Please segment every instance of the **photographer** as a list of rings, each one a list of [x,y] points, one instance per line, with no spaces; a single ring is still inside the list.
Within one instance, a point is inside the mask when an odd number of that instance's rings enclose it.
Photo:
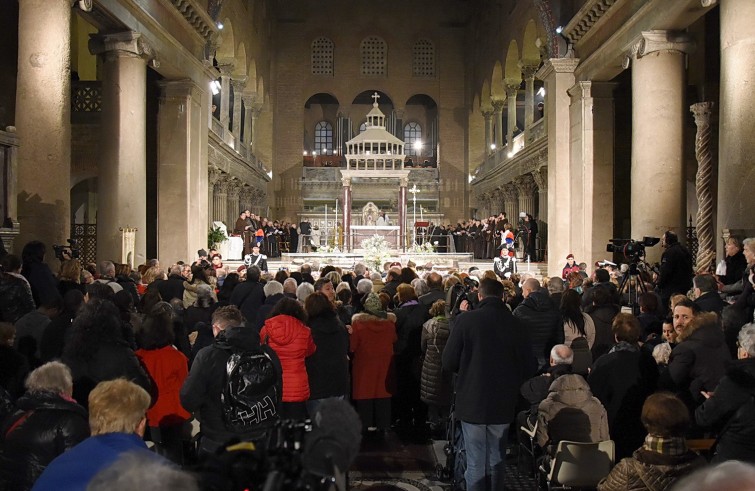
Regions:
[[[661,246],[666,249],[661,258],[660,270],[656,280],[657,290],[661,298],[663,304],[667,309],[669,300],[675,293],[686,294],[692,286],[693,271],[692,256],[686,247],[679,243],[677,235],[671,231],[667,231],[663,236],[661,242]]]

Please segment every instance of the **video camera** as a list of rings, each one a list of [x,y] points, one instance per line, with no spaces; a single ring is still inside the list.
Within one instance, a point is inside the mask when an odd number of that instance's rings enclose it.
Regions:
[[[63,261],[73,259],[78,259],[80,256],[80,250],[76,239],[67,239],[68,245],[53,245],[53,249],[55,254],[55,257],[62,262]]]
[[[660,242],[660,238],[645,236],[642,240],[624,239],[610,239],[606,249],[607,252],[620,253],[629,261],[638,262],[645,256],[645,248],[654,246]]]

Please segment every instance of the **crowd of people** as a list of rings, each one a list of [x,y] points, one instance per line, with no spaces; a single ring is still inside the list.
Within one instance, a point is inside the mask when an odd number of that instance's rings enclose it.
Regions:
[[[471,253],[475,259],[491,259],[500,256],[501,246],[510,250],[521,249],[520,259],[536,262],[541,260],[537,247],[538,229],[537,220],[530,214],[521,212],[518,220],[514,223],[509,220],[505,212],[501,212],[498,216],[491,216],[487,218],[461,221],[455,225],[441,226],[436,227],[431,225],[428,234],[433,242],[440,240],[447,248],[453,247],[453,251],[447,250],[441,252],[458,252]],[[507,234],[510,234],[510,239],[507,243]]]
[[[67,256],[55,275],[46,263],[46,247],[38,241],[25,244],[20,258],[7,254],[1,258],[0,287],[0,478],[8,489],[80,489],[118,477],[116,470],[156,464],[163,479],[198,484],[177,469],[221,452],[228,442],[243,440],[266,445],[277,421],[313,418],[328,399],[350,400],[360,417],[363,437],[380,442],[389,430],[410,441],[445,439],[453,398],[466,453],[466,490],[502,489],[507,442],[521,439],[520,425],[535,433],[541,460],[548,461],[560,441],[615,441],[617,464],[598,489],[665,489],[706,462],[686,445],[689,438],[716,438],[708,456],[715,463],[733,460],[755,463],[755,293],[755,239],[729,240],[720,275],[693,274],[691,258],[671,232],[663,237],[664,254],[659,270],[630,275],[626,283],[648,283],[632,313],[633,299],[618,287],[629,270],[608,264],[589,273],[569,256],[562,276],[541,279],[515,273],[502,277],[492,270],[425,271],[412,265],[387,264],[383,271],[372,271],[359,262],[351,270],[305,263],[296,271],[267,272],[257,261],[229,271],[215,251],[199,250],[197,258],[165,267],[155,258],[133,270],[127,265],[104,261],[95,268]]]

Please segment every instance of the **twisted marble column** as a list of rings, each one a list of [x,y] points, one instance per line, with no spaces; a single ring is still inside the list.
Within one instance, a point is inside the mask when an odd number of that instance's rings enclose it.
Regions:
[[[697,227],[698,249],[695,268],[698,274],[711,272],[716,256],[713,225],[713,201],[712,192],[713,170],[713,161],[711,149],[711,114],[715,104],[711,102],[694,103],[690,108],[694,116],[697,129],[695,144],[695,150],[698,167],[696,178],[696,194],[698,202],[698,209],[696,219]]]

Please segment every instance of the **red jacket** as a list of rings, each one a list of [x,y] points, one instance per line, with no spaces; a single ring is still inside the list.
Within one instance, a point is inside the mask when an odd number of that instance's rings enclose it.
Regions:
[[[190,418],[190,414],[184,409],[180,402],[179,392],[188,374],[188,358],[173,346],[167,346],[159,349],[151,350],[138,349],[135,353],[143,364],[156,385],[158,396],[153,406],[148,409],[147,413],[148,425],[155,427],[163,425],[170,425],[182,423]]]
[[[365,313],[359,313],[352,317],[352,333],[350,339],[351,350],[354,354],[352,370],[352,380],[353,384],[352,395],[353,399],[358,400],[392,397],[395,383],[393,367],[394,345],[398,339],[395,326],[396,316],[389,312],[387,320]]]
[[[282,402],[300,402],[308,400],[310,395],[309,383],[305,363],[305,358],[312,355],[316,350],[310,329],[303,323],[294,317],[286,315],[278,315],[265,321],[264,326],[260,332],[260,339],[262,344],[267,343],[277,354],[281,363],[283,374],[283,387]]]

